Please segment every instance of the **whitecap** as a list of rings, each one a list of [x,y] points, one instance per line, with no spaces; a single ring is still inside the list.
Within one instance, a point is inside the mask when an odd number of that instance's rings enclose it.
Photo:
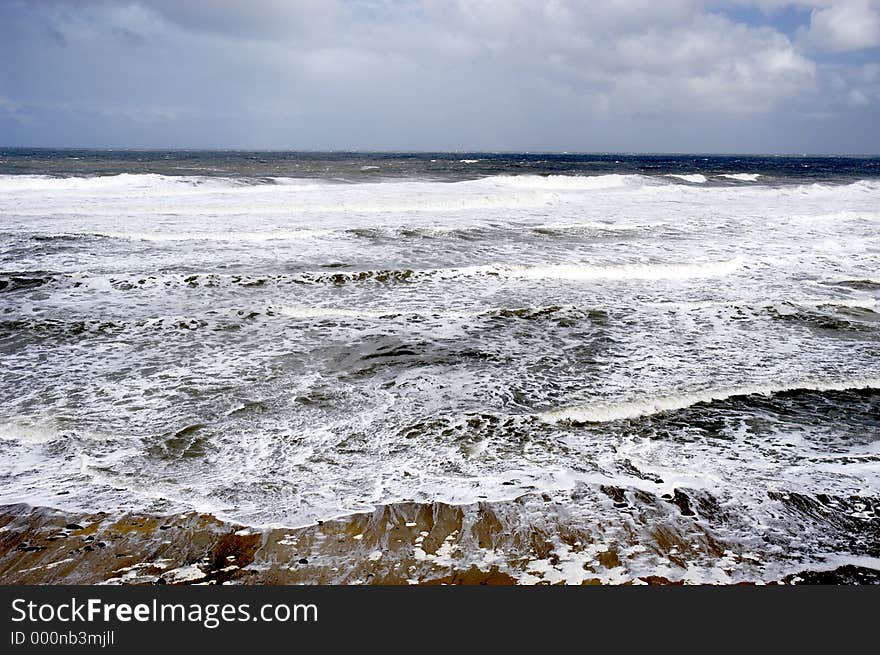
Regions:
[[[537,175],[499,175],[477,180],[476,184],[489,184],[528,189],[544,189],[577,191],[582,190],[616,189],[621,188],[636,187],[651,183],[650,178],[641,175],[631,174],[608,174],[606,175],[549,175],[545,176]],[[474,182],[463,182],[462,184],[474,184]]]
[[[736,396],[759,394],[767,396],[781,392],[798,390],[821,391],[842,391],[858,389],[880,389],[880,378],[862,378],[837,381],[817,380],[798,380],[777,384],[746,385],[733,387],[692,391],[653,397],[639,398],[617,401],[597,401],[593,403],[550,410],[539,414],[540,419],[549,423],[568,421],[579,423],[597,423],[628,419],[687,408],[695,404],[727,399]]]
[[[621,280],[674,280],[726,276],[741,268],[743,261],[740,257],[732,260],[703,262],[608,265],[564,264],[557,265],[517,267],[498,270],[510,277],[559,279],[568,280],[598,280],[602,279]]]
[[[195,241],[239,242],[256,243],[279,240],[295,240],[315,238],[333,234],[331,230],[298,229],[300,230],[278,230],[258,232],[241,232],[232,230],[223,232],[218,231],[192,232],[129,232],[107,232],[93,235],[99,237],[126,239],[137,241],[162,242]]]
[[[751,173],[735,173],[733,174],[722,174],[718,177],[721,177],[741,181],[752,182],[756,181],[760,176],[759,174]]]
[[[698,174],[670,174],[669,177],[673,177],[687,182],[694,183],[704,183],[708,180],[705,175],[697,173]]]

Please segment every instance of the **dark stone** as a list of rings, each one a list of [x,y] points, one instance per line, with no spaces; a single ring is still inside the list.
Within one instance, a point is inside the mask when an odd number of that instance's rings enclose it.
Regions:
[[[692,516],[696,513],[691,509],[689,499],[687,495],[678,489],[674,489],[674,494],[673,503],[677,505],[684,516]]]
[[[624,491],[622,488],[609,485],[601,485],[600,490],[612,499],[615,507],[620,508],[626,507],[628,504]]]
[[[672,585],[679,586],[684,585],[684,581],[672,581],[667,578],[662,576],[651,575],[649,576],[643,576],[639,578],[649,585]]]
[[[784,579],[786,583],[797,585],[815,584],[822,585],[860,585],[865,584],[880,585],[880,570],[852,565],[844,565],[834,570],[828,571],[807,571],[788,576]]]
[[[299,565],[300,564],[308,564],[308,559],[306,558],[302,558],[298,560]]]
[[[70,530],[81,530],[85,529],[81,525],[74,523],[70,523],[65,526],[65,529]]]

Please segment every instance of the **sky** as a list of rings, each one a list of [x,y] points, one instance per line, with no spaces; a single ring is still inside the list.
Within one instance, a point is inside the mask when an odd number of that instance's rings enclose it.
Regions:
[[[178,0],[0,0],[0,146],[292,149],[327,150],[810,153],[880,154],[880,0],[217,0],[201,2]]]

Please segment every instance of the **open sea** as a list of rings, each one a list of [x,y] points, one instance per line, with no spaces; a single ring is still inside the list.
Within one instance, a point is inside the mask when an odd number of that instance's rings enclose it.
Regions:
[[[880,158],[586,154],[205,152],[32,150],[0,149],[0,502],[113,513],[199,510],[243,525],[295,528],[403,502],[479,507],[504,504],[508,533],[553,543],[557,559],[507,572],[518,579],[578,582],[586,575],[610,583],[648,575],[691,582],[773,581],[795,571],[856,566],[880,569]],[[486,545],[461,539],[452,566],[464,568],[487,561]],[[613,547],[615,558],[593,561]]]

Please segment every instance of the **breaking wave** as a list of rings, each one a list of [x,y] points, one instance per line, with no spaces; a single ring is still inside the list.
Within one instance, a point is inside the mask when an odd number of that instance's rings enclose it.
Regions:
[[[607,175],[502,175],[485,178],[476,182],[517,188],[578,191],[586,190],[617,189],[631,187],[636,187],[658,182],[647,176],[634,174],[609,174]]]
[[[880,389],[880,377],[837,381],[811,380],[794,381],[789,383],[731,387],[687,392],[662,396],[616,402],[600,401],[593,403],[546,411],[539,415],[542,420],[551,423],[565,422],[576,423],[601,423],[636,418],[671,411],[680,410],[698,404],[738,397],[757,395],[770,396],[786,392],[801,391],[844,391],[862,389]]]
[[[736,180],[738,181],[753,182],[757,181],[760,175],[755,173],[734,173],[732,174],[721,174],[719,177]]]
[[[668,176],[687,182],[700,184],[704,183],[708,180],[705,175],[697,173],[698,174],[671,174]]]

